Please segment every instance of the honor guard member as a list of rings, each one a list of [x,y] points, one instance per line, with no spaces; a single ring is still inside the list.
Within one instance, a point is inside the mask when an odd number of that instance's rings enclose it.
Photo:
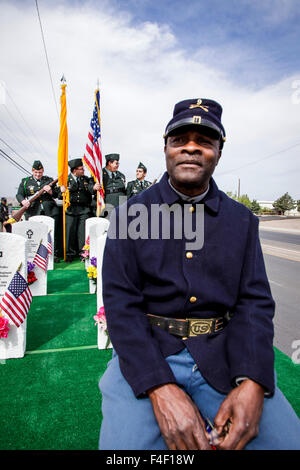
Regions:
[[[128,199],[132,196],[137,194],[141,192],[151,186],[151,182],[145,180],[146,175],[147,173],[147,169],[144,164],[140,162],[137,168],[136,173],[136,180],[128,182],[126,191]]]
[[[275,306],[267,277],[259,238],[258,219],[251,211],[219,190],[212,176],[221,156],[225,133],[221,120],[222,108],[217,102],[207,99],[190,99],[177,103],[165,131],[165,147],[166,171],[160,181],[116,209],[109,229],[103,257],[103,298],[109,336],[114,348],[112,359],[100,381],[103,418],[100,439],[100,450],[209,450],[212,445],[219,449],[264,449],[269,450],[300,449],[300,420],[275,383],[273,338],[274,332],[273,318]],[[148,227],[137,238],[136,203],[144,212]],[[178,227],[184,228],[178,237]],[[120,223],[125,224],[119,232]],[[204,234],[198,239],[199,232]]]
[[[53,178],[44,175],[44,167],[40,160],[33,161],[32,170],[32,176],[23,178],[19,186],[16,198],[20,204],[28,208],[24,214],[26,220],[35,215],[44,215],[52,217],[55,223],[55,252],[54,261],[59,263],[58,254],[58,249],[60,241],[59,234],[59,209],[54,199],[58,197],[60,193],[58,185],[50,186],[49,185],[53,180]],[[31,204],[28,199],[42,188],[44,189],[44,193]]]
[[[4,231],[9,232],[11,232],[11,224],[6,224],[4,227],[3,225],[9,218],[9,212],[7,203],[7,199],[4,197],[1,198],[0,213],[0,231],[2,231],[5,226]]]
[[[81,158],[77,158],[69,161],[68,163],[71,171],[68,176],[67,185],[69,192],[69,200],[70,204],[66,211],[66,262],[71,262],[75,257],[79,256],[82,249],[85,243],[85,220],[92,216],[91,205],[93,195],[98,188],[99,190],[99,185],[94,183],[93,178],[84,175],[84,170],[83,163]],[[62,185],[61,192],[64,193],[65,189]]]
[[[106,207],[105,209],[108,214],[111,212],[112,208],[117,207],[120,203],[120,197],[126,196],[126,179],[124,174],[119,171],[118,172],[120,155],[115,153],[105,155],[106,162],[106,166],[103,170],[103,182],[105,203]]]

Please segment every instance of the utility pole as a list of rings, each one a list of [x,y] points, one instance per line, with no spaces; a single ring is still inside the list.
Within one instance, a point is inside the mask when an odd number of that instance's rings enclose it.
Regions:
[[[240,198],[240,177],[238,180],[238,198]]]

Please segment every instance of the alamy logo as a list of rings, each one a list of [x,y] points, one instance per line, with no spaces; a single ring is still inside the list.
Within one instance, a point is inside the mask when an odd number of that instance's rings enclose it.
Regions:
[[[291,357],[292,361],[296,364],[300,364],[300,340],[294,340],[291,346],[293,350],[294,348],[295,350]]]
[[[204,244],[204,204],[198,204],[194,205],[190,204],[177,204],[169,205],[165,203],[163,204],[151,204],[149,208],[143,204],[133,204],[129,206],[126,204],[119,205],[119,216],[117,221],[115,210],[111,214],[108,235],[110,239],[127,239],[136,240],[140,239],[145,240],[149,239],[154,240],[158,240],[181,239],[185,240],[185,246],[186,250],[200,250]]]

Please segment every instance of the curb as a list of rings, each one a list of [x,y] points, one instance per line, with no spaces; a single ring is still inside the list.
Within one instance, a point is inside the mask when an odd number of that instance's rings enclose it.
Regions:
[[[264,226],[260,224],[259,226],[259,230],[272,231],[286,233],[290,233],[298,235],[300,235],[300,230],[294,229],[279,228],[275,227],[264,227]]]

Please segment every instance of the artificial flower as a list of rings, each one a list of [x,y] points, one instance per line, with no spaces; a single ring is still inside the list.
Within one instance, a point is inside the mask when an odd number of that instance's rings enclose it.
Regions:
[[[105,312],[104,307],[100,307],[96,315],[93,317],[95,321],[95,326],[97,326],[98,325],[101,330],[104,331],[104,332],[107,337],[106,346],[105,344],[105,349],[107,349],[110,342],[110,340],[107,329],[107,324]]]
[[[88,278],[93,279],[97,279],[97,268],[94,266],[89,266],[87,269],[87,274]]]
[[[33,284],[36,280],[37,282],[37,279],[34,272],[32,271],[30,272],[28,272],[27,279],[28,284]]]
[[[8,319],[4,318],[5,317],[0,316],[0,338],[6,338],[9,330],[11,329],[8,327],[8,323],[9,323]]]
[[[95,267],[97,267],[97,257],[92,257],[90,261],[91,261],[91,265]]]

